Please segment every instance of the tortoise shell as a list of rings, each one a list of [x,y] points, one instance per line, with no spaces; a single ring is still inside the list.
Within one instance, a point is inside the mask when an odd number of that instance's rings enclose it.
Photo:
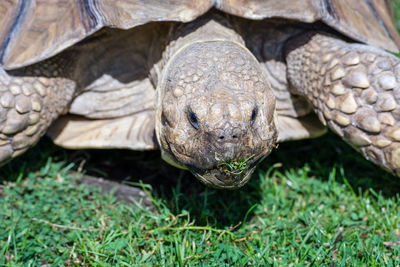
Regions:
[[[0,25],[4,25],[0,30],[0,63],[6,69],[12,69],[35,63],[50,57],[71,46],[104,27],[127,29],[154,21],[172,21],[189,22],[211,9],[215,8],[227,13],[249,19],[258,20],[270,18],[281,18],[308,23],[321,21],[343,34],[357,41],[380,47],[396,53],[400,44],[400,39],[393,22],[393,14],[390,0],[269,0],[265,1],[257,0],[200,0],[196,1],[176,0],[172,1],[156,0],[104,0],[100,1],[86,0],[77,1],[63,0],[7,0],[0,2]]]

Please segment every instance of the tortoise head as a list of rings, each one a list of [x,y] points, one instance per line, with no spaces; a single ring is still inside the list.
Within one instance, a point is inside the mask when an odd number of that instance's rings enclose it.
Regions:
[[[243,186],[249,179],[257,164],[270,153],[275,142],[277,134],[274,122],[275,104],[275,99],[260,65],[253,55],[245,48],[233,42],[217,41],[192,43],[183,48],[170,58],[164,69],[162,77],[157,89],[156,135],[161,148],[163,158],[173,165],[188,169],[203,182],[212,187],[234,189]]]

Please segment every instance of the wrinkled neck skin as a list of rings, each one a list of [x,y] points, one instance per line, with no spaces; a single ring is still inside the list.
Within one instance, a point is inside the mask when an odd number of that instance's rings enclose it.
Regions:
[[[156,132],[163,158],[173,165],[188,169],[206,185],[217,188],[234,189],[241,187],[249,180],[257,164],[270,153],[276,141],[277,134],[274,121],[275,115],[275,99],[261,67],[255,58],[245,47],[242,38],[229,26],[229,22],[222,17],[200,19],[199,25],[187,24],[174,29],[164,53],[157,84],[156,123]]]

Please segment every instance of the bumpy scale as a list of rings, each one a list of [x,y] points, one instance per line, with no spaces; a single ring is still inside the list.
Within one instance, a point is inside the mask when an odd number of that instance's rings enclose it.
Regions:
[[[39,140],[45,133],[50,124],[61,114],[67,110],[67,106],[73,95],[75,88],[75,83],[68,76],[68,62],[67,58],[58,57],[21,69],[7,72],[0,67],[0,161],[2,164],[25,151]]]
[[[400,111],[399,107],[400,99],[400,63],[399,59],[382,50],[373,47],[357,44],[350,44],[327,35],[315,33],[309,33],[296,39],[287,50],[288,77],[293,86],[310,100],[321,121],[363,154],[366,158],[388,170],[400,175]]]
[[[276,140],[275,115],[275,98],[261,66],[254,56],[245,48],[239,35],[226,26],[228,22],[224,20],[218,22],[211,20],[207,21],[190,34],[180,38],[167,49],[169,53],[157,90],[158,91],[156,129],[157,135],[164,158],[169,162],[188,168],[195,176],[208,185],[220,188],[237,188],[244,185],[250,177],[257,163],[270,153]],[[247,164],[247,169],[240,173],[230,173],[225,164],[242,160],[251,158]]]

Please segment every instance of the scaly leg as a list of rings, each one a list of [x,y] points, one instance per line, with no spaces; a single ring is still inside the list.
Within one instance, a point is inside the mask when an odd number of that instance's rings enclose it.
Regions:
[[[24,68],[12,71],[6,71],[0,67],[0,166],[12,158],[22,153],[37,142],[57,116],[66,110],[76,87],[75,82],[68,78],[69,73],[66,73],[69,64],[66,58],[56,58]]]
[[[288,78],[295,90],[304,95],[311,101],[320,120],[364,155],[367,159],[400,176],[400,59],[382,50],[370,46],[357,44],[350,44],[326,34],[311,32],[296,38],[290,42],[286,49],[288,70]]]

